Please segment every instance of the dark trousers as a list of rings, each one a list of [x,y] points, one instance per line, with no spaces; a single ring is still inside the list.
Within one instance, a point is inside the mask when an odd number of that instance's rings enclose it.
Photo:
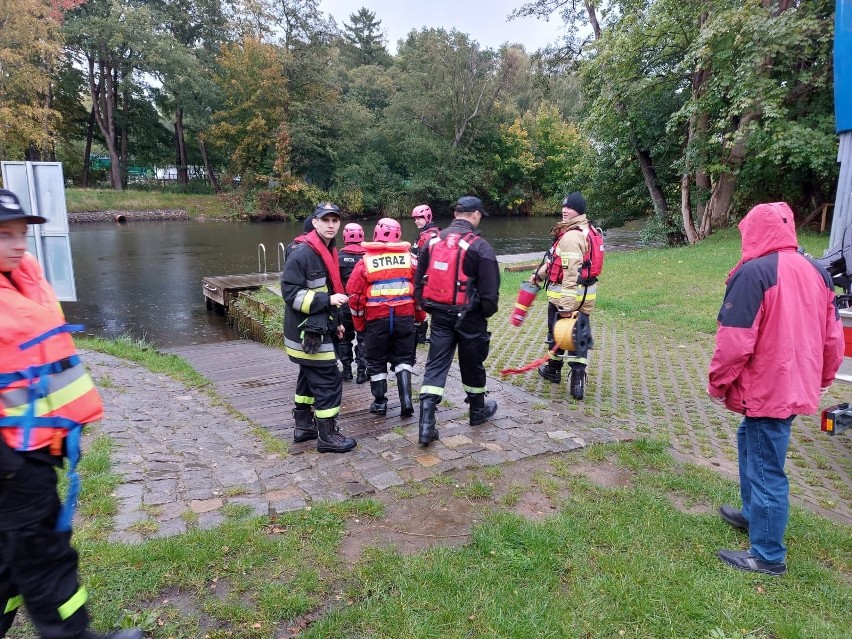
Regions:
[[[295,401],[297,410],[306,410],[313,407],[316,417],[321,419],[335,417],[339,414],[342,397],[342,377],[336,364],[322,366],[312,366],[300,365],[296,385],[296,394]]]
[[[464,390],[472,395],[486,392],[486,373],[484,364],[489,352],[490,334],[487,330],[487,320],[480,314],[469,313],[457,328],[457,317],[455,313],[435,310],[431,315],[431,333],[429,350],[420,395],[432,395],[443,396],[444,386],[457,347],[458,349],[459,367]]]
[[[343,339],[339,343],[338,347],[339,359],[344,367],[350,366],[354,359],[359,370],[366,368],[365,351],[365,339],[363,335],[355,330],[351,315],[351,313],[341,313],[341,322],[344,327],[345,331]],[[353,350],[353,340],[357,340]]]
[[[25,458],[25,462],[13,479],[0,479],[0,614],[0,637],[4,636],[11,626],[20,605],[25,605],[32,621],[43,639],[72,639],[81,635],[88,626],[89,620],[85,605],[85,591],[80,588],[78,576],[78,554],[70,545],[71,532],[56,532],[55,527],[60,508],[55,468],[49,464]]]
[[[369,320],[363,333],[365,340],[365,355],[367,363],[367,372],[372,382],[387,378],[389,363],[394,373],[404,370],[412,371],[415,362],[416,346],[416,329],[413,316],[394,316],[391,324],[391,318],[381,318]]]
[[[572,370],[585,370],[588,363],[588,349],[573,351],[566,351],[562,349],[558,349],[554,352],[550,352],[550,366],[559,370],[562,368],[563,362],[568,362]],[[549,302],[548,307],[547,321],[548,319],[547,342],[548,347],[551,351],[555,344],[555,340],[553,336],[553,332],[556,322],[560,319],[558,308],[553,304]],[[578,328],[585,331],[590,331],[589,315],[580,311],[577,321]]]

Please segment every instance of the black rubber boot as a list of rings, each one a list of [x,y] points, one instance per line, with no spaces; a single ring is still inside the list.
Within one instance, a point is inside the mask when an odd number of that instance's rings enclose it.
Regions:
[[[362,384],[367,382],[368,378],[366,372],[366,368],[359,363],[357,367],[356,380],[355,378],[356,384]]]
[[[585,372],[585,368],[572,368],[571,372],[570,393],[573,398],[577,400],[581,400],[584,398],[585,382],[586,373]]]
[[[387,386],[387,380],[371,380],[371,391],[374,397],[374,401],[370,404],[369,412],[382,416],[386,415],[388,401],[386,396]]]
[[[424,446],[429,446],[431,442],[439,439],[439,434],[436,426],[435,409],[440,398],[435,395],[420,395],[419,443]]]
[[[401,417],[407,417],[414,414],[414,409],[412,399],[411,371],[403,370],[396,374],[401,410]]]
[[[470,426],[476,426],[482,424],[493,416],[497,411],[498,406],[496,402],[492,400],[485,401],[485,393],[478,393],[476,394],[468,394],[466,400],[470,407]]]
[[[548,363],[541,365],[538,369],[538,374],[546,380],[556,384],[561,383],[561,370],[562,366],[561,362],[556,362],[551,359]]]
[[[132,629],[120,630],[105,634],[100,634],[87,629],[78,639],[141,639],[143,636],[143,632],[139,629],[134,628]]]
[[[340,432],[336,422],[336,418],[317,418],[316,421],[318,429],[317,451],[321,453],[333,452],[334,453],[345,453],[350,451],[355,448],[357,443],[355,439],[343,436]]]
[[[312,409],[293,409],[293,415],[295,423],[294,432],[294,442],[299,443],[312,440],[317,439],[317,429]]]
[[[342,366],[342,370],[341,375],[343,381],[353,381],[352,365],[352,361],[345,361],[341,360]]]

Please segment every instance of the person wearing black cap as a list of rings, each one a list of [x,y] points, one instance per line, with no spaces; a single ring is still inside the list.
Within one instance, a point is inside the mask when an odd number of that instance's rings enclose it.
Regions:
[[[486,401],[486,375],[484,362],[488,355],[490,343],[487,321],[498,309],[500,279],[499,268],[493,248],[476,230],[482,217],[489,216],[480,199],[473,196],[463,196],[454,205],[454,221],[420,250],[415,281],[415,298],[422,308],[431,314],[431,338],[420,394],[419,444],[426,446],[438,438],[435,410],[443,395],[445,382],[457,347],[462,382],[470,409],[470,424],[474,426],[484,423],[497,412],[497,404],[492,400]]]
[[[143,633],[137,629],[117,631],[104,636],[89,629],[86,589],[79,584],[77,553],[71,545],[74,492],[78,480],[74,469],[79,458],[79,440],[83,425],[100,419],[104,413],[101,400],[75,349],[56,296],[35,257],[26,252],[28,224],[45,224],[46,218],[26,213],[13,192],[0,189],[0,374],[0,638],[7,634],[23,604],[42,639],[139,639]],[[69,459],[69,497],[63,506],[57,491],[57,470]]]
[[[586,216],[586,200],[578,191],[564,197],[562,204],[562,221],[550,229],[555,241],[542,264],[530,278],[530,282],[537,285],[543,282],[548,294],[548,320],[547,343],[550,349],[550,361],[538,368],[539,375],[553,383],[561,383],[561,372],[564,362],[568,362],[571,369],[570,392],[575,399],[582,400],[584,396],[588,349],[572,352],[559,349],[552,351],[555,344],[553,333],[554,326],[560,317],[569,317],[577,314],[576,331],[582,332],[589,339],[575,340],[591,346],[589,317],[595,305],[596,293],[596,281],[581,279],[581,269],[589,249],[588,235],[590,226]]]
[[[300,366],[295,390],[294,427],[294,441],[298,443],[316,439],[318,452],[346,453],[356,447],[356,440],[341,435],[337,422],[342,396],[342,377],[338,368],[335,344],[345,334],[338,310],[349,301],[341,280],[338,255],[334,240],[340,228],[340,210],[332,202],[323,202],[316,207],[311,218],[314,230],[306,235],[305,240],[296,246],[287,259],[281,277],[281,289],[285,307],[284,337],[286,351],[290,360]]]

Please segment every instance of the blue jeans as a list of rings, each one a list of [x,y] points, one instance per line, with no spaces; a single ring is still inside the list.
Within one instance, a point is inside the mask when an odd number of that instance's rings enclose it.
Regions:
[[[740,488],[743,505],[742,514],[749,523],[749,532],[752,554],[767,563],[780,563],[785,561],[786,551],[783,540],[789,513],[789,483],[784,470],[785,461],[794,415],[786,419],[744,417],[738,429],[737,436],[739,464]]]

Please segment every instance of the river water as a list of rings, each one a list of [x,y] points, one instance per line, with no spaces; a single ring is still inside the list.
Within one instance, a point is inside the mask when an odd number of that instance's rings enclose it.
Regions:
[[[93,223],[72,225],[70,238],[76,279],[78,301],[62,304],[69,322],[86,324],[88,334],[112,338],[127,334],[164,348],[234,339],[238,337],[221,314],[207,311],[201,285],[202,277],[258,272],[258,243],[266,246],[266,269],[277,272],[277,243],[287,244],[302,231],[302,222],[263,223],[187,222],[164,222],[135,222],[127,224]],[[558,218],[524,218],[491,217],[483,219],[480,229],[499,255],[543,251],[550,245],[548,231]],[[638,244],[638,233],[614,228],[605,235],[607,250],[634,247]],[[403,236],[411,241],[418,234],[412,220],[403,220]],[[373,221],[362,221],[367,236],[371,235]],[[439,225],[446,226],[450,220],[435,220]]]

